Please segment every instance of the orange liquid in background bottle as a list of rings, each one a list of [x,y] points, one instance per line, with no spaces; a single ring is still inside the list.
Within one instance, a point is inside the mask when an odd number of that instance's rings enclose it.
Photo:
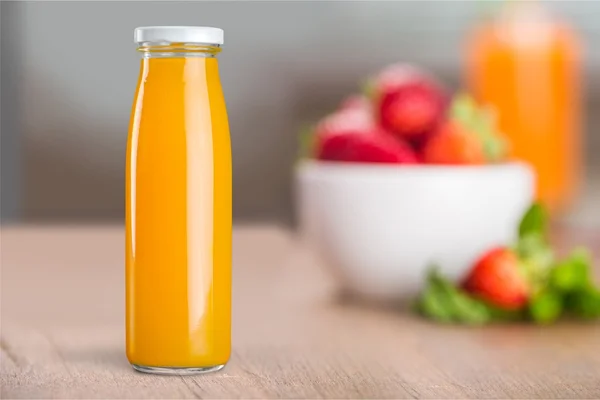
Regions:
[[[143,58],[131,121],[127,157],[126,202],[126,339],[128,360],[137,367],[188,368],[210,369],[224,365],[230,357],[231,297],[231,156],[227,115],[219,77],[217,59],[195,55],[188,57]]]
[[[466,79],[469,88],[480,101],[493,105],[497,110],[501,129],[510,141],[512,156],[530,163],[537,173],[537,197],[555,214],[567,210],[575,199],[581,172],[580,143],[580,96],[579,77],[580,63],[577,37],[566,27],[554,22],[544,15],[536,2],[515,2],[514,8],[501,18],[480,26],[472,33],[467,50]]]

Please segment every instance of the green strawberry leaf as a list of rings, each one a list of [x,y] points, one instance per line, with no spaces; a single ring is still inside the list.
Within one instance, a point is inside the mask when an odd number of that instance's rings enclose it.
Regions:
[[[465,93],[460,93],[455,95],[450,106],[450,115],[456,120],[469,126],[471,126],[476,117],[477,105],[471,97]]]
[[[484,151],[488,160],[492,162],[499,162],[504,158],[508,151],[508,142],[503,137],[497,136],[488,135],[483,138]]]
[[[481,302],[472,298],[456,287],[449,281],[440,275],[435,267],[430,269],[427,278],[426,288],[417,301],[417,309],[425,317],[441,322],[447,323],[451,322],[460,323],[468,325],[480,325],[490,321],[490,315],[486,306]]]
[[[360,92],[368,99],[371,101],[374,101],[376,96],[376,82],[375,78],[368,78],[362,83]]]
[[[478,131],[484,147],[484,151],[489,161],[494,162],[502,161],[508,153],[508,142],[501,132],[499,130],[495,113],[493,109],[489,108],[484,108],[479,114],[474,123],[475,127]]]
[[[438,291],[431,287],[428,287],[422,294],[417,303],[417,309],[422,315],[435,321],[447,323],[452,321],[452,316],[447,306],[444,296]]]
[[[550,290],[542,290],[531,299],[530,300],[528,306],[529,315],[534,322],[541,324],[548,324],[553,322],[559,318],[563,310],[563,299],[560,293]]]
[[[299,143],[299,152],[298,159],[310,159],[314,158],[315,148],[315,141],[314,128],[311,126],[306,126],[301,129],[298,137]]]
[[[514,321],[520,321],[524,320],[526,316],[523,310],[510,310],[502,309],[490,304],[485,304],[486,307],[490,316],[491,321],[501,322]]]
[[[591,264],[591,257],[587,251],[581,247],[573,251],[568,257],[560,262],[550,270],[550,286],[556,290],[563,293],[567,293],[585,289],[592,284],[592,280],[590,268]]]
[[[565,301],[567,310],[577,317],[584,319],[595,319],[600,318],[600,289],[591,286],[584,288],[567,295]]]
[[[472,97],[464,93],[459,93],[453,99],[450,108],[450,114],[451,118],[458,122],[476,135],[481,142],[486,158],[491,162],[498,162],[505,158],[508,150],[508,144],[499,130],[494,110],[489,107],[480,107]]]
[[[420,314],[430,319],[440,322],[447,323],[452,321],[452,315],[444,292],[439,285],[435,278],[436,270],[431,270],[427,277],[426,287],[417,300],[416,308]]]
[[[534,259],[538,262],[547,265],[553,264],[554,258],[554,253],[550,245],[547,241],[545,237],[537,233],[529,233],[519,239],[514,249],[520,258],[529,260]]]
[[[472,325],[478,325],[489,321],[489,314],[485,305],[479,301],[472,298],[438,273],[433,273],[432,279],[445,296],[448,303],[454,321],[457,322]]]
[[[532,257],[528,259],[520,259],[520,270],[529,286],[531,295],[534,296],[548,287],[548,279],[552,265],[552,259],[548,259],[553,255],[547,255],[541,252],[538,256]]]
[[[548,277],[555,262],[555,255],[553,250],[547,239],[546,233],[547,217],[544,209],[539,203],[533,203],[524,215],[519,225],[519,238],[514,248],[521,262],[521,269],[527,280],[530,284],[534,295],[545,288],[548,283]]]
[[[548,216],[544,207],[539,203],[533,203],[524,215],[519,225],[519,238],[522,239],[528,235],[538,235],[545,239],[547,234],[548,222]]]

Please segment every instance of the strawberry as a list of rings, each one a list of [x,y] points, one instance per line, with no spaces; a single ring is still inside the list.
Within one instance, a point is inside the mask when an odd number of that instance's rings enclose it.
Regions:
[[[349,107],[340,110],[324,118],[313,128],[305,129],[300,136],[300,151],[301,157],[318,158],[318,154],[316,154],[316,145],[320,143],[322,139],[334,134],[344,132],[347,134],[363,134],[377,128],[376,124],[369,109],[354,107]]]
[[[419,138],[431,131],[444,116],[447,106],[447,96],[439,84],[426,74],[407,64],[395,64],[382,71],[371,84],[371,90],[376,106],[378,120],[382,127],[399,137],[411,140]]]
[[[436,88],[434,88],[424,83],[410,83],[396,90],[383,94],[379,102],[379,119],[382,126],[402,138],[418,138],[434,128],[443,115],[445,106]]]
[[[440,125],[425,144],[422,150],[422,158],[425,163],[436,164],[482,164],[486,162],[486,158],[483,145],[479,137],[468,130],[459,122],[452,120],[448,120]]]
[[[324,136],[334,132],[344,132],[351,131],[359,133],[371,130],[376,128],[376,124],[371,112],[369,109],[359,108],[347,108],[339,111],[326,117],[317,124],[315,131],[316,137]]]
[[[466,278],[463,283],[463,287],[466,291],[479,298],[503,310],[518,310],[525,306],[528,300],[530,293],[530,287],[522,272],[519,260],[516,254],[507,248],[503,247],[499,247],[489,251],[480,258]]]
[[[348,99],[345,103],[346,107],[322,120],[315,129],[315,157],[320,160],[331,161],[377,163],[399,163],[408,164],[417,162],[416,154],[410,146],[401,140],[397,140],[379,127],[373,117],[370,105],[355,97]]]
[[[316,158],[325,161],[403,164],[412,164],[417,162],[416,156],[413,150],[407,145],[395,139],[385,132],[378,129],[373,129],[369,131],[361,132],[354,130],[336,132],[317,137],[316,152]]]

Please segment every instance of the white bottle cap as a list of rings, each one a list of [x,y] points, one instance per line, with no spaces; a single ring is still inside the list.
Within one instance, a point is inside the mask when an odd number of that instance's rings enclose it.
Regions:
[[[224,34],[223,30],[219,28],[209,27],[177,26],[153,26],[149,27],[139,27],[134,30],[134,41],[139,44],[144,42],[161,43],[191,43],[215,45],[222,45],[224,42]]]

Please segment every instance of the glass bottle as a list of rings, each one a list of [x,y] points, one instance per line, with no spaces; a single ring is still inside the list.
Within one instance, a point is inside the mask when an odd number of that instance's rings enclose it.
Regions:
[[[537,1],[509,1],[504,4],[493,18],[480,24],[470,33],[466,56],[465,79],[468,87],[480,101],[495,106],[498,113],[500,127],[509,140],[513,156],[532,164],[537,176],[537,197],[556,215],[568,210],[576,198],[582,167],[580,148],[581,137],[580,116],[581,112],[580,73],[580,45],[577,35],[567,25],[556,19]]]
[[[136,370],[154,373],[197,373],[220,370],[229,359],[231,342],[231,153],[227,114],[219,76],[217,56],[223,42],[222,29],[203,27],[145,27],[135,29],[135,40],[142,57],[138,83],[130,121],[126,168],[126,339],[127,357]]]

